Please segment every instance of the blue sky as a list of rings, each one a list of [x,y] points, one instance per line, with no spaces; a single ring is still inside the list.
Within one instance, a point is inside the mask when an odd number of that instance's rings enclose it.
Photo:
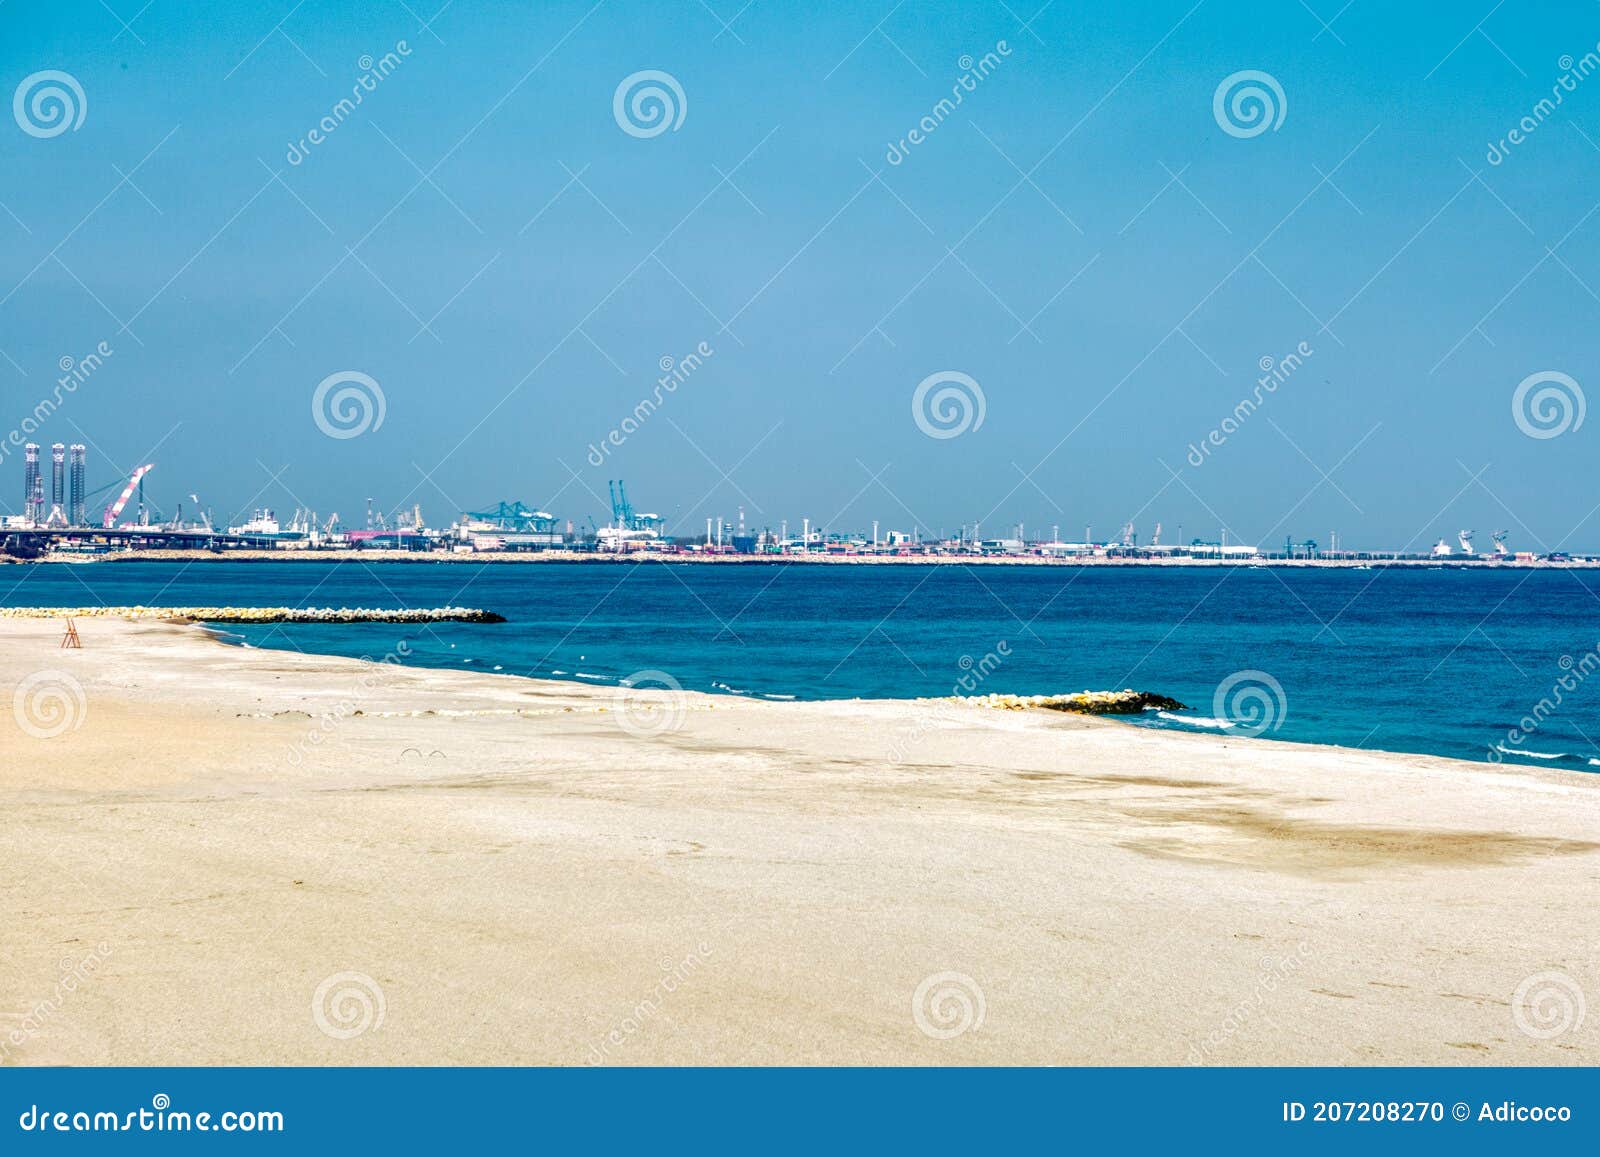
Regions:
[[[0,76],[8,93],[42,69],[71,74],[87,105],[77,129],[40,137],[5,119],[0,136],[0,424],[11,430],[52,390],[59,362],[107,342],[114,352],[32,437],[91,444],[90,486],[149,457],[151,496],[167,507],[194,491],[223,518],[248,505],[309,506],[356,521],[367,495],[387,509],[419,502],[432,522],[515,497],[586,525],[614,476],[686,533],[744,506],[749,523],[948,531],[965,522],[1107,536],[1130,517],[1141,531],[1278,544],[1286,536],[1415,549],[1459,528],[1507,529],[1518,548],[1600,547],[1589,469],[1600,418],[1550,438],[1525,435],[1511,409],[1519,382],[1550,371],[1593,389],[1600,304],[1600,76],[1580,80],[1497,165],[1485,157],[1600,39],[1600,7],[1429,4],[1051,3],[709,4],[394,2],[200,5],[170,0],[11,0],[0,7]],[[310,408],[318,383],[344,370],[367,374],[384,394],[384,422],[354,437],[328,437]],[[983,391],[984,422],[952,438],[928,437],[912,416],[917,383],[942,372],[964,373]],[[619,83],[643,69],[669,73],[684,94],[682,124],[652,137],[624,132],[612,110]],[[1228,133],[1212,112],[1218,84],[1243,69],[1269,73],[1284,94],[1281,124],[1251,137]],[[714,351],[596,468],[588,452],[655,390],[659,364],[704,344]],[[1313,353],[1194,466],[1189,453],[1256,391],[1261,358],[1280,359],[1304,341]],[[408,54],[297,164],[287,154],[400,41]],[[885,155],[958,84],[964,56],[999,60],[897,165]],[[0,465],[0,509],[20,508],[21,465],[15,454]]]

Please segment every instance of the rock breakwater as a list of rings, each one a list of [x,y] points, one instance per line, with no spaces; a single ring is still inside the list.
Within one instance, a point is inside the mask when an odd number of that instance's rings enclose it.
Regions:
[[[83,607],[20,607],[0,608],[0,618],[120,618],[137,621],[188,621],[250,623],[422,623],[445,622],[500,623],[505,621],[503,616],[487,610],[462,607],[428,608],[313,608],[199,606],[179,607],[132,607],[87,606]]]

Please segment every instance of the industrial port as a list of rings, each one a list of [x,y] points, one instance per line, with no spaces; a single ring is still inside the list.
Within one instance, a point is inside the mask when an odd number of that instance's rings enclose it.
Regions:
[[[1018,563],[1349,566],[1400,565],[1600,566],[1600,556],[1513,551],[1506,530],[1492,532],[1490,549],[1478,551],[1473,530],[1462,529],[1425,552],[1349,549],[1332,533],[1327,544],[1288,538],[1278,548],[1231,542],[1224,531],[1213,541],[1177,533],[1165,541],[1160,522],[1143,542],[1130,520],[1110,539],[1096,540],[1088,526],[1077,541],[1064,541],[1057,525],[1048,537],[1028,535],[1020,523],[996,537],[984,537],[976,523],[949,534],[891,528],[839,531],[802,518],[754,529],[740,509],[736,518],[711,517],[691,533],[673,533],[661,514],[635,511],[622,480],[609,481],[609,521],[600,526],[591,515],[582,526],[513,499],[482,510],[456,512],[446,526],[429,525],[419,505],[386,512],[369,499],[357,525],[304,508],[283,522],[271,508],[257,509],[234,525],[218,526],[196,493],[172,504],[170,515],[146,496],[146,483],[156,465],[150,462],[94,490],[86,490],[88,454],[83,444],[49,446],[49,498],[40,444],[25,446],[22,514],[0,517],[0,561],[22,562],[175,557],[252,559],[276,557],[377,560],[418,557],[490,561],[591,560],[919,562],[948,561]]]

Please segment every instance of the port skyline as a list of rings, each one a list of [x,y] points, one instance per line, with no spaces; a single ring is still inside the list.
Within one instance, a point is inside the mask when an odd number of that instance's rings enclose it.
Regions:
[[[367,499],[363,525],[352,526],[335,513],[325,520],[309,507],[297,507],[287,524],[269,507],[256,507],[242,521],[217,525],[194,493],[187,522],[180,502],[169,517],[145,497],[144,482],[155,464],[140,465],[124,480],[86,491],[87,447],[82,443],[29,444],[23,446],[23,513],[2,518],[4,552],[13,558],[96,557],[113,553],[281,551],[313,554],[450,552],[480,557],[537,553],[559,558],[596,556],[810,560],[814,559],[1044,561],[1143,563],[1304,563],[1367,565],[1376,562],[1489,562],[1521,565],[1600,561],[1580,553],[1515,551],[1506,546],[1507,532],[1495,531],[1492,550],[1479,555],[1472,530],[1458,530],[1454,547],[1443,536],[1428,552],[1346,546],[1336,530],[1323,542],[1286,536],[1281,548],[1230,540],[1225,526],[1214,540],[1184,536],[1181,524],[1165,543],[1161,521],[1143,543],[1132,519],[1114,536],[1096,540],[1091,523],[1077,539],[1064,539],[1057,523],[1046,538],[1019,522],[985,538],[980,523],[964,525],[952,535],[913,523],[909,531],[873,519],[870,530],[833,528],[805,517],[754,527],[740,506],[737,519],[707,516],[703,533],[673,533],[665,516],[633,509],[623,480],[608,480],[609,516],[603,526],[590,515],[587,527],[516,501],[501,501],[493,510],[457,510],[445,526],[428,526],[418,502],[408,510],[384,512]],[[90,516],[89,499],[103,493],[114,496],[97,519]],[[49,449],[48,495],[44,454]]]

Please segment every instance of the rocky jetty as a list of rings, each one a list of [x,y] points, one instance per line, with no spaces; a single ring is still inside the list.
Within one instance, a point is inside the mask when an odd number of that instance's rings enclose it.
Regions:
[[[999,694],[951,698],[956,702],[971,706],[1005,710],[1024,710],[1037,708],[1089,715],[1113,715],[1136,714],[1146,710],[1185,710],[1185,704],[1166,696],[1149,692],[1125,689],[1120,691],[1085,691],[1075,694],[1026,696]]]
[[[87,606],[82,607],[20,607],[0,608],[0,618],[120,618],[138,621],[193,621],[235,623],[426,623],[445,622],[500,623],[505,621],[503,616],[486,610],[462,607],[389,609],[382,608],[196,607],[125,607]]]

